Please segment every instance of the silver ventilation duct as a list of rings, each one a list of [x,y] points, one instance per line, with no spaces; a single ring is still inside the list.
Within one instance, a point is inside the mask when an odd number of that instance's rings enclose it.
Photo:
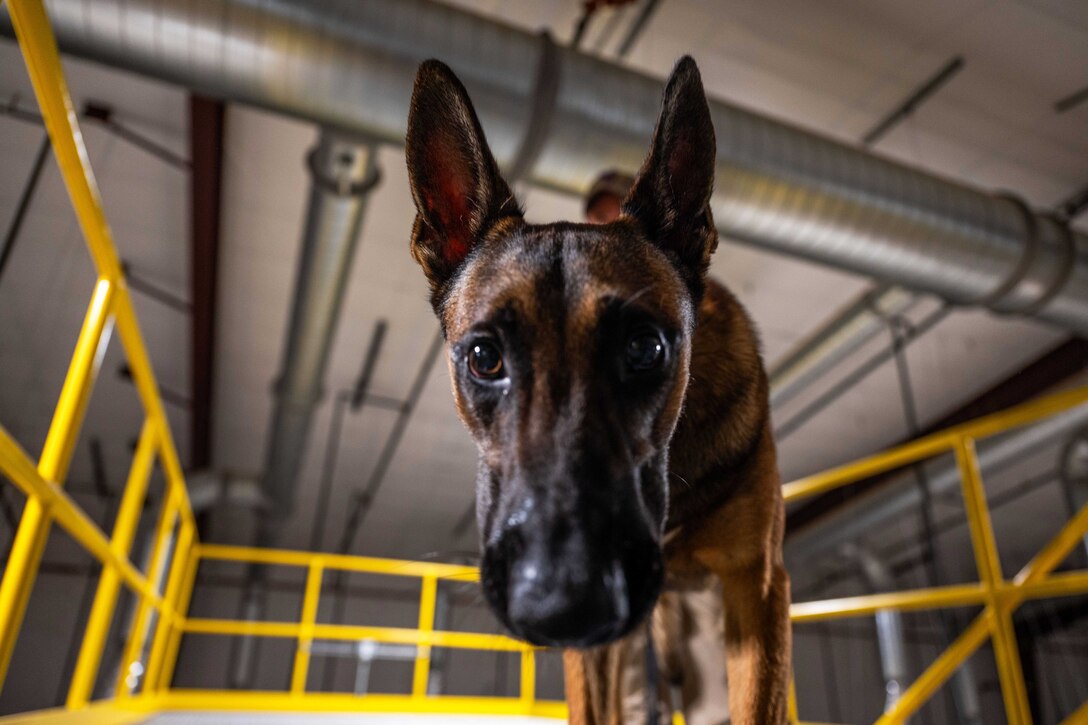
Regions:
[[[206,95],[247,103],[391,142],[402,143],[414,73],[420,60],[433,56],[448,61],[469,88],[498,160],[537,184],[580,193],[603,168],[635,169],[641,163],[658,110],[662,81],[552,44],[549,40],[429,0],[321,0],[220,0],[48,0],[46,4],[63,51],[184,85]],[[940,296],[955,303],[984,305],[997,311],[1030,315],[1088,335],[1088,257],[1078,251],[1088,240],[1050,218],[1036,214],[1014,198],[989,194],[921,172],[722,102],[711,103],[718,140],[717,186],[711,203],[723,236]]]

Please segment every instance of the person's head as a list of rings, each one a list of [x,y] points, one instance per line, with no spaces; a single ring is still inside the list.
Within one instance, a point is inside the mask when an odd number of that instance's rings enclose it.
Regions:
[[[635,180],[631,175],[616,171],[607,171],[596,179],[586,196],[584,211],[587,221],[596,224],[605,224],[616,220],[622,212],[623,202],[633,187]]]

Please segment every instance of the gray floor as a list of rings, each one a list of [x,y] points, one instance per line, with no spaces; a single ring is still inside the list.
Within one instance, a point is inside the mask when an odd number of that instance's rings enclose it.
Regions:
[[[317,725],[364,723],[368,725],[462,725],[484,722],[490,725],[540,725],[559,722],[552,719],[512,716],[506,717],[489,717],[469,715],[426,715],[362,713],[354,714],[342,714],[224,713],[208,712],[192,713],[176,712],[156,716],[146,721],[144,725]]]

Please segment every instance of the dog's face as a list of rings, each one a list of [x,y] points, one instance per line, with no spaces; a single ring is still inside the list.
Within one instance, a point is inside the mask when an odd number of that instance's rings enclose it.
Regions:
[[[512,632],[536,644],[583,647],[606,643],[631,631],[651,609],[661,588],[664,567],[660,542],[668,498],[668,445],[683,404],[696,306],[716,237],[708,206],[713,174],[714,138],[707,105],[694,61],[682,59],[666,87],[662,115],[648,156],[618,221],[601,226],[565,223],[537,226],[526,224],[492,157],[464,88],[447,67],[430,60],[417,75],[407,138],[407,160],[418,212],[411,247],[431,283],[432,300],[448,342],[450,370],[457,409],[478,445],[477,515],[482,541],[481,582],[490,605]]]

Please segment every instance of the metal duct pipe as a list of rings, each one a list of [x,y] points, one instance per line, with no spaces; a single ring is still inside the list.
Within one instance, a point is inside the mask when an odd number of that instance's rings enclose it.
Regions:
[[[314,410],[323,395],[324,378],[368,193],[379,180],[375,145],[346,140],[328,132],[322,132],[319,143],[308,158],[312,182],[280,375],[275,385],[275,405],[266,444],[266,453],[261,486],[268,500],[271,525],[291,512],[293,505],[296,479],[305,453]]]
[[[189,0],[49,0],[46,4],[60,45],[67,52],[185,85],[203,94],[243,102],[401,144],[414,74],[419,61],[432,55],[448,61],[469,88],[497,158],[543,186],[582,193],[602,168],[638,169],[657,116],[661,81],[553,44],[549,40],[427,0],[222,1],[193,3]],[[1088,335],[1088,256],[1078,251],[1088,240],[1054,220],[1034,213],[1016,199],[981,192],[720,102],[710,104],[718,138],[717,183],[711,205],[723,236],[935,294],[953,302],[1030,315]]]
[[[785,542],[785,555],[790,566],[796,566],[819,557],[838,552],[871,530],[914,511],[921,505],[921,494],[910,473],[905,473],[876,490],[851,500],[813,523],[789,535]],[[1083,404],[1028,427],[978,442],[979,464],[984,469],[1000,468],[1031,452],[1036,447],[1088,424],[1088,404]],[[960,484],[959,472],[954,462],[946,458],[926,465],[931,495],[936,496],[958,488]]]
[[[883,285],[867,292],[801,343],[769,373],[770,395],[771,405],[776,407],[784,405],[876,336],[887,331],[886,319],[907,314],[919,301],[918,296],[899,287]]]

